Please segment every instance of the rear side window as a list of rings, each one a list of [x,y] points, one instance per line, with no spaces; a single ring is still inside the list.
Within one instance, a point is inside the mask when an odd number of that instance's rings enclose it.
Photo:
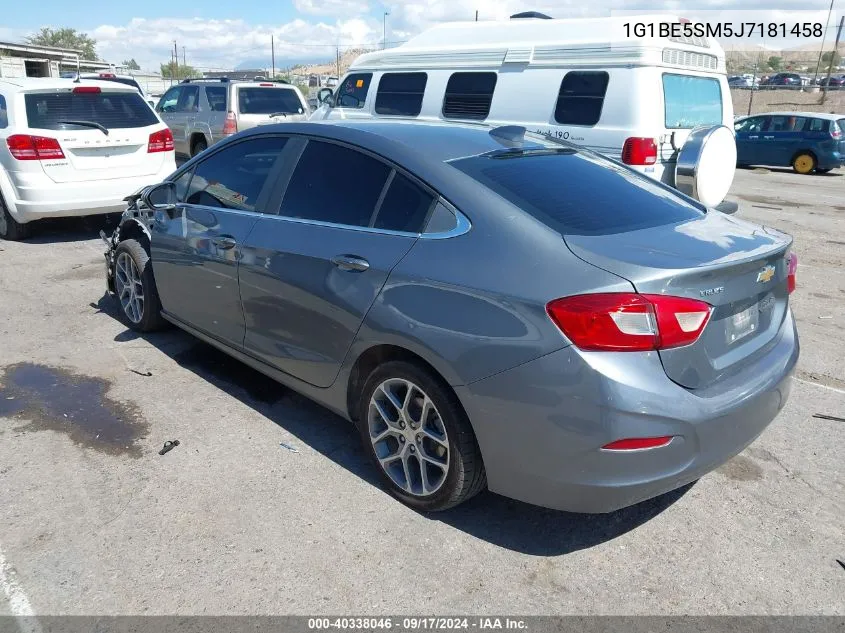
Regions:
[[[266,136],[252,139],[234,144],[214,153],[197,165],[190,181],[186,203],[211,207],[249,211],[255,211],[258,198],[276,161],[284,148],[286,138]]]
[[[665,117],[665,127],[671,129],[691,129],[699,125],[713,125],[722,123],[722,97],[721,88],[718,80],[713,78],[699,77],[670,74],[663,74],[663,82]]]
[[[845,135],[845,118],[837,120],[837,123],[839,127],[840,131],[841,134]]]
[[[197,112],[199,108],[199,87],[195,86],[183,86],[178,98],[175,111],[190,113]]]
[[[448,81],[443,103],[442,112],[444,118],[480,120],[486,119],[489,114],[493,95],[497,81],[497,74],[493,72],[458,72],[451,75]]]
[[[779,132],[791,132],[802,131],[806,121],[806,117],[788,116],[772,116],[768,127],[766,131]]]
[[[366,99],[372,78],[372,73],[358,73],[349,75],[344,79],[342,84],[337,89],[335,95],[335,105],[338,107],[359,109],[364,108]]]
[[[205,88],[206,96],[211,111],[218,112],[226,112],[227,92],[228,88],[223,86],[208,86]]]
[[[6,101],[4,96],[0,95],[0,129],[6,128],[8,125],[8,113]]]
[[[812,132],[824,132],[828,131],[829,126],[829,122],[827,120],[819,119],[810,119],[807,127],[807,131]]]
[[[393,115],[416,116],[420,113],[427,80],[427,73],[388,73],[381,76],[376,98],[375,107],[376,114]]]
[[[277,114],[302,114],[304,110],[298,95],[294,90],[284,88],[258,87],[240,87],[238,91],[238,106],[240,114],[258,114],[262,115]]]
[[[562,235],[598,235],[618,233],[681,222],[701,217],[701,211],[649,178],[596,156],[572,150],[541,150],[522,152],[503,152],[462,159],[449,163]]]
[[[403,175],[397,172],[392,179],[387,192],[379,209],[373,227],[381,229],[417,233],[422,231],[429,214],[434,198]]]
[[[603,71],[597,72],[573,71],[566,74],[561,83],[554,116],[557,123],[575,125],[594,126],[599,122],[609,79],[608,73]]]
[[[376,159],[355,150],[337,145],[313,140],[308,142],[298,162],[285,193],[280,212],[282,216],[360,227],[369,226],[391,169]]]
[[[83,121],[89,124],[99,124],[107,129],[138,128],[157,124],[159,120],[137,92],[121,92],[77,93],[66,92],[62,93],[31,93],[24,96],[28,127],[53,130],[84,129],[92,127],[91,125],[77,126],[73,121]]]

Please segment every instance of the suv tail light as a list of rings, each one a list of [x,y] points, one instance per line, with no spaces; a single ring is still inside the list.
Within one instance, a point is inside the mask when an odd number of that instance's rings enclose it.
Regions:
[[[223,128],[223,135],[229,135],[236,134],[238,130],[234,112],[230,111],[227,113]]]
[[[61,159],[65,158],[64,154],[57,139],[47,137],[28,135],[16,134],[8,137],[6,141],[10,152],[13,157],[18,160],[44,160]]]
[[[87,93],[92,94],[97,93],[101,93],[101,88],[97,86],[79,86],[72,89],[73,94],[83,94]]]
[[[654,138],[646,137],[628,137],[624,143],[622,153],[622,162],[629,165],[648,165],[655,164],[657,159],[657,146]]]
[[[796,253],[792,252],[787,256],[787,285],[788,293],[792,293],[795,289],[797,284],[796,278],[797,274],[798,259]]]
[[[704,330],[712,312],[712,306],[699,300],[661,295],[646,295],[630,293],[605,293],[573,296],[554,300],[547,305],[547,312],[552,320],[579,349],[591,351],[651,351],[684,346],[694,343]]]
[[[148,153],[152,153],[172,151],[174,150],[174,142],[172,133],[170,129],[167,128],[150,134],[148,144]]]

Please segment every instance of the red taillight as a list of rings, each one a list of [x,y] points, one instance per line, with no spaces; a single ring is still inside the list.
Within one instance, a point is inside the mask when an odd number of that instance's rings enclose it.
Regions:
[[[235,112],[229,111],[226,116],[223,128],[223,135],[231,135],[237,133],[237,124],[234,113]]]
[[[104,78],[110,78],[108,79],[116,78],[116,75],[111,73],[101,73],[100,72],[99,77]]]
[[[787,285],[788,293],[792,293],[795,289],[797,284],[796,278],[797,274],[798,259],[796,253],[790,253],[787,257]]]
[[[170,129],[167,128],[150,134],[148,144],[148,153],[165,152],[174,150],[174,142],[172,133]]]
[[[604,450],[619,451],[639,450],[662,447],[668,445],[672,440],[674,436],[662,436],[660,437],[638,438],[628,438],[615,441],[605,445],[601,448]]]
[[[835,122],[832,123],[832,128],[831,135],[833,139],[839,139],[843,136],[841,132],[838,128],[838,124]]]
[[[629,165],[648,165],[655,164],[657,159],[657,146],[654,138],[646,137],[628,137],[624,143],[622,153],[622,162]]]
[[[259,86],[264,87],[271,87],[275,84],[271,83],[259,83]]]
[[[83,94],[87,93],[92,94],[97,93],[101,93],[101,88],[97,86],[79,86],[72,89],[73,94]]]
[[[608,293],[580,295],[558,299],[547,304],[547,313],[561,330],[578,348],[589,351],[649,351],[689,345],[697,340],[708,322],[712,309],[710,305],[699,300],[659,295],[645,295],[629,293]]]
[[[62,159],[65,157],[58,141],[53,138],[38,136],[16,134],[8,137],[6,140],[11,155],[18,160],[41,160]]]

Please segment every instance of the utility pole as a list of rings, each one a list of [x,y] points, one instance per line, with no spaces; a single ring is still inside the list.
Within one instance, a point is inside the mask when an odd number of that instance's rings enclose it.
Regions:
[[[186,50],[184,46],[182,47],[183,55],[183,67],[187,68],[186,59]]]
[[[838,54],[838,48],[844,25],[845,27],[845,15],[843,15],[840,20],[836,38],[827,73],[827,78],[823,90],[822,98],[820,103],[824,105],[826,98],[831,77],[834,60]]]
[[[747,114],[750,116],[752,112],[752,107],[755,89],[755,84],[757,80],[757,74],[759,58],[759,52],[758,56],[755,62],[750,90],[750,94]]]
[[[178,49],[176,40],[174,40],[174,61],[173,74],[174,78],[178,79]]]
[[[820,50],[813,82],[816,86],[818,81],[818,76],[824,47],[824,43],[826,38],[826,32],[829,25],[833,7],[835,0],[831,0],[828,14],[823,31],[823,37],[822,42],[820,46]]]
[[[275,65],[274,42],[274,35],[271,34],[271,69],[272,67],[271,74],[271,79],[275,79]]]
[[[386,47],[386,17],[390,15],[390,13],[388,12],[384,12],[383,17],[383,44],[382,48],[385,49]]]
[[[340,62],[339,45],[340,44],[336,45],[336,75],[339,81],[340,75]]]
[[[477,23],[478,19],[478,10],[476,10],[475,13],[475,20]]]

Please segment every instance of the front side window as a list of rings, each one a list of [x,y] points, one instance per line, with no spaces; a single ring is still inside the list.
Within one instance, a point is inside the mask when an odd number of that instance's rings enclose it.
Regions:
[[[30,128],[54,130],[73,130],[90,129],[99,125],[108,130],[146,127],[159,123],[157,118],[138,92],[107,92],[83,93],[62,92],[58,93],[29,93],[24,96],[28,124]],[[81,126],[77,122],[85,122]]]
[[[594,126],[599,122],[602,110],[609,79],[608,73],[603,71],[596,72],[578,71],[571,71],[564,76],[560,87],[554,116],[556,122],[563,124]]]
[[[742,121],[735,125],[735,131],[738,133],[758,133],[762,131],[765,121],[765,117],[753,117]]]
[[[164,113],[175,112],[178,101],[183,88],[180,86],[179,86],[168,89],[158,102],[157,110]]]
[[[442,112],[444,118],[458,119],[485,120],[489,114],[498,75],[494,72],[458,72],[452,74],[448,81],[443,103]]]
[[[372,73],[355,73],[347,76],[337,88],[335,95],[335,107],[360,109],[364,108],[368,92],[372,78]]]
[[[721,124],[723,115],[721,87],[717,79],[711,78],[669,74],[663,74],[663,80],[665,127],[669,129],[691,129],[700,125],[712,125]]]
[[[427,73],[386,73],[380,78],[375,104],[376,113],[386,115],[417,116],[421,111],[423,98],[427,80]]]
[[[387,165],[371,157],[353,149],[329,143],[310,140],[305,148],[299,160],[286,190],[280,211],[281,216],[359,227],[369,227],[391,169]]]
[[[267,136],[248,140],[231,145],[214,153],[197,165],[190,183],[185,201],[187,204],[246,211],[256,211],[256,204],[272,170],[285,145],[287,138]]]
[[[195,170],[191,169],[180,175],[174,182],[176,192],[176,198],[177,202],[182,203],[186,202],[188,194],[190,181]]]

